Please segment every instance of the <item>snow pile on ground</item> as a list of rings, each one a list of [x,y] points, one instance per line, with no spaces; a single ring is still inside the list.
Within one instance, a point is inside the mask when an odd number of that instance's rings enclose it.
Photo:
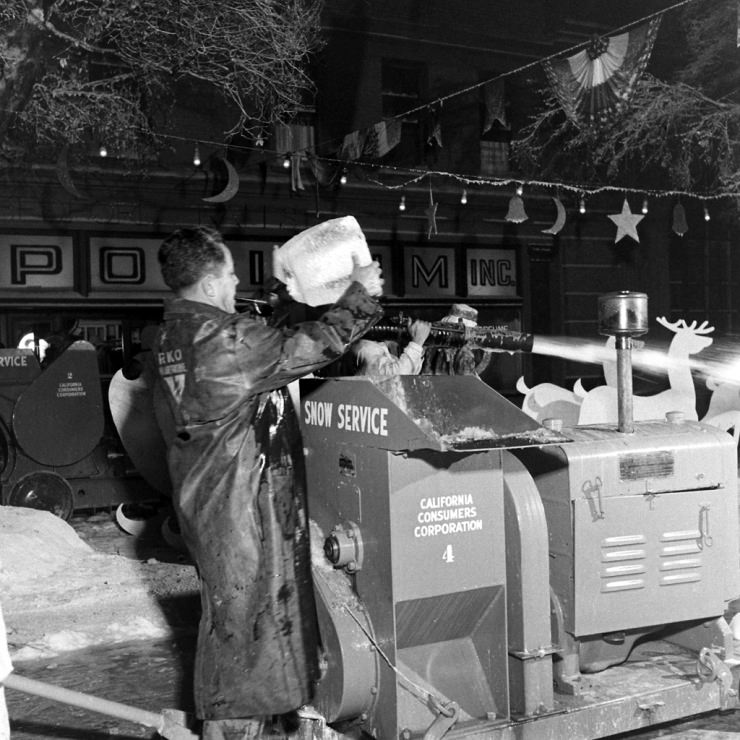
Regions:
[[[19,507],[3,506],[0,510],[0,587],[3,593],[19,588],[33,587],[34,579],[50,577],[62,569],[67,562],[93,553],[92,548],[81,540],[74,530],[63,520],[48,512]]]
[[[180,629],[190,628],[193,624],[193,596],[197,591],[195,574],[180,566],[160,563],[153,559],[142,561],[96,551],[82,540],[68,523],[48,512],[25,508],[0,506],[0,602],[5,618],[11,655],[16,660],[44,657],[97,644],[108,644],[140,639],[167,639]],[[157,585],[157,578],[176,578],[178,594],[172,594]]]

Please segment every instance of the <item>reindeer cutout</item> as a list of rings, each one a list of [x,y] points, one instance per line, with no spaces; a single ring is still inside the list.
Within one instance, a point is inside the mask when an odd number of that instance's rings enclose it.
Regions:
[[[689,361],[689,357],[700,352],[712,344],[713,338],[707,335],[714,331],[714,327],[708,325],[707,320],[698,327],[696,320],[689,325],[682,319],[672,323],[664,317],[657,317],[657,322],[674,333],[668,352],[668,377],[670,388],[651,396],[633,396],[633,419],[638,420],[663,419],[668,411],[682,411],[687,419],[698,420],[696,408],[696,394]],[[618,416],[617,388],[611,385],[597,387],[585,393],[581,403],[578,424],[583,425],[617,422]]]
[[[572,391],[552,383],[541,383],[529,388],[523,377],[519,377],[516,384],[517,391],[524,396],[522,404],[522,409],[527,415],[541,423],[545,418],[560,418],[565,426],[574,426],[578,424],[581,402],[588,392],[583,386],[580,378],[576,381]],[[611,336],[606,339],[607,358],[602,361],[603,373],[607,386],[617,387],[617,377],[616,342],[615,337]],[[644,346],[644,342],[635,339],[633,346],[638,349]]]
[[[576,381],[572,391],[551,383],[540,383],[528,389],[523,377],[519,378],[516,385],[518,391],[524,395],[522,410],[528,415],[541,423],[545,418],[561,418],[565,427],[580,424],[616,423],[618,416],[616,348],[614,337],[607,337],[605,348],[614,351],[614,357],[603,361],[603,371],[606,384],[587,391],[580,380]],[[657,317],[657,322],[674,333],[668,352],[669,377],[670,389],[653,396],[634,396],[633,401],[634,419],[662,419],[668,411],[682,410],[689,419],[697,420],[696,395],[688,358],[711,345],[714,338],[707,336],[715,330],[706,321],[699,326],[695,320],[690,326],[683,319],[671,324],[663,317]],[[719,408],[719,398],[714,406],[710,403],[709,411],[702,421],[720,426],[730,421],[725,428],[731,428],[736,420],[736,437],[740,437],[740,393],[736,393],[737,413],[731,410],[729,400]],[[639,340],[633,340],[633,349],[639,351],[645,344]],[[723,398],[732,392],[725,389]],[[714,413],[714,422],[710,417]]]
[[[712,393],[706,414],[701,420],[702,422],[732,433],[737,445],[740,441],[740,387],[738,383],[707,377],[706,386]]]
[[[574,393],[552,383],[540,383],[528,389],[523,377],[519,377],[516,384],[517,391],[524,396],[522,410],[528,415],[541,423],[546,418],[560,418],[565,426],[574,426],[578,421],[581,399]]]

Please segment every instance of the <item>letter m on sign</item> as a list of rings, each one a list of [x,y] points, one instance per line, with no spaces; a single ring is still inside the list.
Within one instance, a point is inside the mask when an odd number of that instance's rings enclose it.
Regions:
[[[405,254],[405,291],[407,295],[434,297],[454,295],[455,291],[455,257],[453,249],[441,248],[415,248],[409,248]]]

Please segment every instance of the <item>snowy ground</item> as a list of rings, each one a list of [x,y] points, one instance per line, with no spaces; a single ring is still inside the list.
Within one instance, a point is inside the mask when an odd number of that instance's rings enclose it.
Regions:
[[[164,639],[196,629],[198,617],[198,586],[194,568],[182,552],[167,544],[161,534],[159,520],[155,517],[138,536],[123,532],[110,512],[78,517],[69,524],[48,513],[28,509],[0,506],[0,598],[7,625],[11,656],[18,661],[34,661],[46,667],[41,678],[56,681],[55,674],[48,675],[56,660],[48,664],[43,661],[80,648],[151,639]],[[736,712],[713,714],[627,735],[631,740],[661,738],[676,740],[737,740],[740,728],[740,718]],[[36,726],[41,716],[33,704],[25,713],[14,704],[14,720],[18,726]],[[36,740],[50,734],[15,733]],[[340,736],[326,728],[323,737],[335,740]],[[70,729],[69,737],[89,737],[93,735],[75,735]],[[73,671],[64,676],[65,681],[78,673]],[[49,723],[49,709],[45,709],[43,715]],[[75,689],[90,691],[86,684]],[[161,674],[154,672],[157,681],[162,682]],[[149,659],[145,670],[153,671]],[[12,698],[20,702],[17,691]],[[26,696],[23,701],[36,701]]]
[[[18,660],[46,657],[92,645],[109,644],[139,639],[165,638],[196,628],[198,617],[198,585],[194,567],[183,552],[168,545],[161,534],[161,518],[155,516],[135,535],[123,532],[110,512],[75,518],[69,523],[47,512],[0,505],[0,596],[11,657]]]

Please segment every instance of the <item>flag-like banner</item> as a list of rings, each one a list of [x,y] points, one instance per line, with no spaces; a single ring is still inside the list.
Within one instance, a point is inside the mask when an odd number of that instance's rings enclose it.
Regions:
[[[390,119],[386,121],[382,121],[362,130],[356,130],[346,135],[338,153],[338,158],[349,161],[354,161],[362,157],[374,159],[382,157],[400,143],[402,123],[400,119]]]
[[[484,85],[482,89],[485,112],[482,132],[486,134],[497,120],[506,131],[510,128],[507,119],[505,89],[503,80],[495,80]]]
[[[622,109],[629,99],[639,78],[648,63],[662,15],[658,15],[649,21],[625,33],[611,37],[595,37],[588,48],[565,59],[544,61],[543,66],[557,99],[568,117],[578,126],[603,122]]]
[[[375,124],[367,129],[362,152],[363,156],[371,158],[379,158],[385,155],[396,146],[400,141],[402,124],[400,119],[392,119]]]

